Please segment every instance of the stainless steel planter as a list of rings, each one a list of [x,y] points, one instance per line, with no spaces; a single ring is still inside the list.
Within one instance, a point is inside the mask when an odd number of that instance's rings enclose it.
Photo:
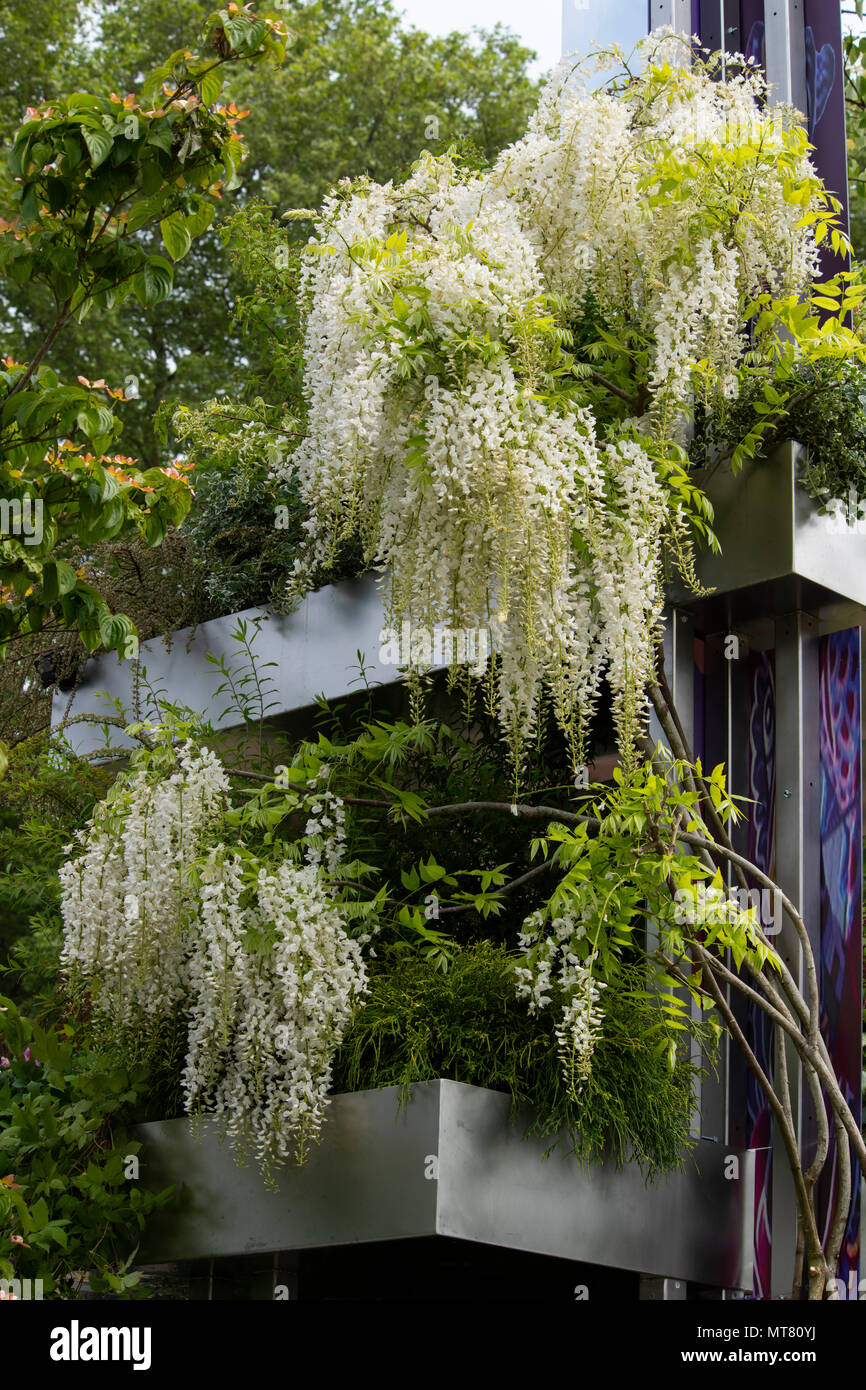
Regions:
[[[246,657],[231,635],[240,618],[247,621],[251,637],[260,621],[260,635],[255,644],[256,660],[268,692],[265,697],[271,717],[312,705],[319,694],[335,700],[358,689],[357,651],[363,652],[369,681],[387,683],[397,680],[397,669],[379,662],[382,603],[373,575],[329,586],[307,596],[294,613],[284,617],[265,607],[243,610],[175,633],[170,645],[160,637],[141,645],[139,661],[146,668],[149,683],[171,699],[203,712],[215,728],[228,729],[243,722],[235,712],[223,713],[229,699],[215,694],[223,679],[207,656],[223,657],[236,676],[244,673]],[[82,683],[75,694],[71,714],[102,715],[115,713],[111,702],[119,698],[133,719],[135,663],[104,654],[88,661]],[[90,723],[71,724],[66,734],[75,752],[85,756],[105,746],[101,728]],[[65,715],[69,697],[58,693],[52,703],[52,723],[57,724]],[[111,729],[112,744],[124,750],[135,746],[119,729]]]
[[[833,518],[819,515],[817,506],[800,484],[805,454],[800,445],[786,441],[765,461],[750,461],[735,478],[726,465],[710,475],[697,473],[693,480],[706,491],[715,509],[714,528],[722,545],[722,555],[700,554],[697,570],[702,584],[715,590],[716,600],[726,596],[725,613],[746,618],[757,610],[776,614],[792,610],[817,611],[841,598],[866,607],[866,534],[834,524]],[[694,602],[687,591],[675,586],[671,593],[674,601]]]
[[[438,1235],[735,1289],[751,1286],[751,1156],[705,1140],[683,1170],[647,1189],[637,1167],[594,1166],[586,1172],[564,1148],[543,1157],[550,1142],[522,1139],[523,1125],[508,1123],[509,1098],[504,1094],[443,1079],[413,1087],[411,1102],[401,1111],[398,1087],[340,1095],[331,1103],[321,1142],[303,1167],[287,1166],[278,1174],[279,1192],[267,1191],[255,1165],[238,1171],[228,1146],[221,1146],[212,1127],[197,1144],[185,1119],[140,1125],[144,1178],[152,1187],[180,1181],[188,1188],[184,1207],[163,1214],[148,1230],[143,1262],[212,1258]],[[738,1180],[725,1177],[726,1161],[733,1155],[739,1162]]]

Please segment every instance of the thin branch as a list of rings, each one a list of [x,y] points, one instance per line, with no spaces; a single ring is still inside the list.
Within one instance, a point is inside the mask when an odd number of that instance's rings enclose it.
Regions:
[[[658,686],[648,686],[651,701],[662,728],[671,744],[671,750],[675,756],[692,766],[695,761],[677,712],[665,675],[663,660],[660,656],[658,663]],[[724,825],[714,805],[705,780],[697,776],[703,796],[703,806],[716,834],[722,843],[732,846]],[[748,889],[748,883],[742,870],[738,868],[736,872],[742,887]],[[693,786],[694,791],[698,790],[697,786]]]
[[[812,1047],[817,1048],[820,1035],[820,998],[815,960],[807,929],[796,908],[778,884],[749,860],[732,849],[689,832],[681,832],[680,839],[684,842],[721,856],[740,866],[763,885],[774,890],[797,933],[802,946],[808,983],[809,1001],[809,1039]],[[759,935],[770,944],[758,925]]]
[[[708,983],[716,1005],[728,1028],[741,1050],[776,1119],[787,1153],[794,1183],[798,1206],[807,1236],[807,1240],[812,1252],[822,1250],[814,1214],[811,1208],[802,1173],[796,1139],[789,1117],[773,1086],[748,1043],[716,980],[713,970],[709,969],[705,977]],[[667,964],[672,974],[688,988],[688,980],[678,969]]]
[[[640,413],[642,402],[640,397],[627,392],[605,377],[595,369],[590,368],[589,375],[593,381],[629,405],[636,413]]]
[[[508,893],[512,891],[553,867],[556,859],[551,858],[537,865],[518,877],[494,889],[496,895]],[[476,910],[473,902],[440,908],[440,915],[460,913],[471,910]]]
[[[852,1192],[850,1153],[848,1137],[839,1117],[834,1114],[836,1138],[837,1178],[836,1210],[827,1243],[827,1262],[834,1276],[837,1268],[843,1239],[848,1223]],[[827,1297],[834,1302],[839,1299],[838,1287],[833,1283],[832,1290]]]

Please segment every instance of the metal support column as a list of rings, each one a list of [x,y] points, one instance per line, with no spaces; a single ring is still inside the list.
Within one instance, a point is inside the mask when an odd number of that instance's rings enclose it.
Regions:
[[[691,14],[691,0],[650,0],[649,11],[649,30],[652,31],[659,27],[670,26],[678,33],[690,34],[692,29]]]
[[[765,6],[765,41],[767,81],[770,87],[770,99],[772,103],[791,104],[804,114],[807,108],[806,77],[805,29],[803,0],[776,0]]]
[[[694,753],[694,618],[689,610],[673,609],[665,629],[664,646],[665,669],[668,683],[688,746]],[[692,1133],[699,1138],[706,1133],[703,1117],[705,1099],[704,1090],[712,1084],[709,1074],[705,1080],[696,1084],[696,1105],[692,1118]],[[699,1067],[702,1059],[700,1045],[692,1040],[692,1062]],[[694,1019],[700,1018],[700,1010],[693,1000],[689,999],[690,1011]]]

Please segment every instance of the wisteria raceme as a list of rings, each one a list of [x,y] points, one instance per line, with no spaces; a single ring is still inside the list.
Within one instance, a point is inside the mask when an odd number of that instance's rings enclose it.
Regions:
[[[565,1006],[555,1032],[567,1087],[572,1098],[577,1098],[581,1088],[591,1075],[593,1053],[600,1037],[605,1016],[600,1006],[601,992],[607,986],[593,976],[594,954],[584,963],[571,959],[568,966],[568,981],[573,993]]]
[[[307,270],[313,299],[307,330],[311,415],[308,436],[292,460],[304,487],[316,500],[314,564],[324,560],[335,538],[358,521],[372,564],[390,569],[389,607],[395,620],[410,612],[414,626],[485,627],[500,655],[499,696],[501,722],[515,745],[530,735],[543,684],[552,689],[560,718],[566,728],[593,701],[605,634],[595,620],[597,538],[609,530],[607,492],[617,488],[618,458],[612,474],[588,412],[576,407],[565,414],[547,407],[527,383],[551,349],[535,322],[546,311],[533,253],[509,209],[482,200],[483,181],[460,176],[452,165],[428,159],[398,194],[413,216],[436,230],[411,243],[398,237],[383,249],[360,239],[347,251],[354,229],[382,223],[384,190],[363,189],[346,204],[334,204],[331,236]],[[399,287],[388,294],[433,334],[450,369],[407,386],[400,370],[400,348],[369,348],[367,324],[377,313],[376,287],[381,276]],[[577,564],[573,535],[579,531],[590,568]],[[482,335],[483,352],[466,355],[463,344]]]
[[[361,952],[370,934],[349,935],[341,910],[322,876],[339,870],[345,837],[343,802],[329,790],[327,765],[302,803],[309,813],[304,840],[305,863],[260,864],[250,852],[229,851],[218,837],[230,783],[216,754],[187,744],[177,752],[175,771],[160,777],[144,769],[123,773],[78,838],[81,852],[62,866],[63,966],[74,984],[88,993],[98,1025],[137,1049],[158,1043],[168,1027],[186,1027],[187,1045],[182,1081],[188,1114],[216,1116],[240,1153],[255,1152],[265,1172],[292,1153],[301,1158],[318,1136],[326,1108],[333,1056],[367,980]]]
[[[653,406],[688,403],[692,369],[705,356],[714,382],[730,377],[743,347],[743,306],[764,288],[777,295],[805,293],[820,270],[814,228],[803,224],[803,208],[791,188],[815,177],[794,109],[765,105],[766,82],[757,67],[728,73],[726,82],[712,80],[711,67],[676,65],[683,52],[682,39],[653,35],[642,46],[649,71],[627,82],[616,57],[606,63],[615,84],[588,92],[581,72],[564,63],[550,82],[523,138],[501,155],[489,179],[504,198],[518,202],[546,284],[564,297],[577,318],[588,294],[602,308],[608,321],[639,325],[654,345]]]
[[[171,1019],[185,995],[189,934],[197,919],[198,898],[189,873],[218,820],[230,784],[215,753],[186,744],[179,752],[177,770],[157,781],[144,770],[120,776],[88,825],[76,836],[83,853],[66,861],[60,870],[64,940],[61,961],[74,982],[89,989],[97,1015],[113,1029],[125,1033],[157,1030],[161,1022]]]
[[[605,985],[594,973],[596,951],[591,951],[583,960],[574,949],[586,934],[586,925],[574,911],[567,911],[553,918],[545,935],[542,912],[535,912],[526,919],[518,939],[525,963],[516,967],[517,997],[528,1001],[528,1011],[533,1015],[550,1004],[554,986],[565,1000],[555,1032],[565,1083],[574,1099],[591,1074],[593,1054],[603,1031],[604,1015],[600,1002]]]
[[[253,902],[241,910],[242,870],[238,861],[214,854],[208,866],[206,898],[190,964],[193,985],[189,1048],[183,1080],[188,1112],[215,1115],[241,1151],[254,1150],[265,1170],[294,1154],[301,1160],[318,1135],[326,1110],[332,1060],[357,1001],[366,989],[366,974],[359,943],[346,934],[337,905],[329,897],[314,866],[296,867],[288,863],[258,872]]]
[[[651,675],[665,545],[690,562],[681,495],[667,486],[666,450],[683,442],[695,402],[737,395],[748,303],[761,293],[799,296],[819,271],[815,232],[803,210],[821,202],[807,148],[792,111],[762,108],[763,80],[754,68],[714,82],[710,65],[670,66],[683,46],[672,36],[647,40],[645,71],[628,81],[614,58],[608,87],[589,92],[563,71],[548,84],[526,134],[483,175],[462,170],[449,156],[424,155],[404,184],[345,183],[327,200],[305,260],[307,434],[277,472],[295,475],[311,511],[309,556],[296,564],[297,589],[343,537],[357,532],[370,565],[386,573],[387,624],[488,630],[498,661],[499,718],[516,754],[531,733],[545,687],[577,752],[604,673],[612,685],[621,750],[627,755],[643,725],[645,680]],[[606,383],[585,361],[575,377],[564,349],[575,336],[598,337],[599,326],[644,364],[642,379],[614,389],[603,410],[580,395],[575,381]]]

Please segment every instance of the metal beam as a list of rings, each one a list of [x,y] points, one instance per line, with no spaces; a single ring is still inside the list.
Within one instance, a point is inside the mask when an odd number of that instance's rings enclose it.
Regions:
[[[765,5],[766,74],[770,88],[769,99],[771,104],[790,104],[805,114],[807,101],[806,89],[805,26],[803,0],[773,0],[773,4]]]
[[[650,0],[649,11],[649,27],[651,31],[664,26],[670,26],[678,33],[690,34],[692,29],[691,18],[691,0]]]

